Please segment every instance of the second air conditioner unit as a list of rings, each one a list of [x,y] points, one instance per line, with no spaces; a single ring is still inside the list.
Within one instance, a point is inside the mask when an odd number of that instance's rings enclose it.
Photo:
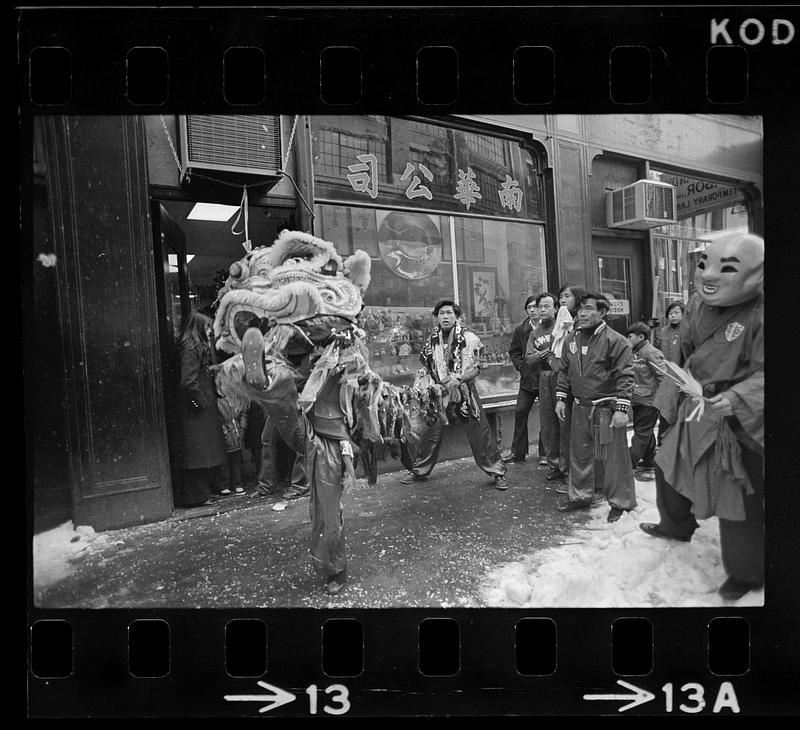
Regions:
[[[674,185],[650,180],[640,180],[632,184],[605,193],[606,199],[607,227],[614,228],[647,229],[677,222],[676,215],[676,191]]]
[[[235,173],[275,179],[276,184],[280,178],[282,147],[280,115],[185,115],[179,117],[180,141],[182,169],[181,182],[191,177],[192,171],[207,172]]]

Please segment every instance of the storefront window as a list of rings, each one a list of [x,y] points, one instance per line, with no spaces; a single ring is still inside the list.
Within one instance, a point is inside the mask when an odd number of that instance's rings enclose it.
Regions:
[[[735,186],[651,169],[649,178],[676,186],[676,201],[677,223],[656,228],[652,231],[654,279],[659,316],[663,317],[667,305],[674,301],[687,302],[694,290],[693,277],[696,264],[707,244],[718,237],[735,232],[748,232],[748,216],[744,194]]]
[[[462,321],[482,339],[482,371],[476,386],[486,404],[506,402],[515,398],[520,380],[507,355],[514,327],[524,316],[524,299],[546,289],[541,162],[517,140],[420,121],[375,115],[354,116],[316,116],[311,118],[317,234],[335,243],[344,257],[361,248],[372,257],[372,280],[365,296],[362,324],[367,332],[373,369],[384,378],[399,385],[412,384],[419,366],[419,352],[436,324],[431,310],[437,301],[452,297],[462,306]]]
[[[517,394],[519,377],[507,355],[514,326],[524,317],[524,300],[545,289],[544,226],[510,221],[436,215],[424,212],[323,204],[315,206],[319,235],[335,243],[343,257],[361,248],[372,257],[372,276],[360,322],[367,333],[372,368],[384,378],[399,385],[410,385],[419,367],[419,352],[436,325],[431,309],[442,298],[454,298],[462,306],[462,321],[479,336],[483,344],[482,371],[476,386],[485,403],[504,402]]]

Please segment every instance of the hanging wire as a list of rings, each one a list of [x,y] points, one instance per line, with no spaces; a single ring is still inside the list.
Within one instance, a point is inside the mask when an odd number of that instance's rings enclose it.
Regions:
[[[243,194],[238,213],[231,227],[231,233],[235,235],[240,235],[244,234],[245,238],[242,244],[248,254],[252,249],[252,244],[250,240],[248,222],[249,210],[247,186],[243,186]],[[241,232],[236,230],[237,225],[243,217],[243,222],[244,228]]]

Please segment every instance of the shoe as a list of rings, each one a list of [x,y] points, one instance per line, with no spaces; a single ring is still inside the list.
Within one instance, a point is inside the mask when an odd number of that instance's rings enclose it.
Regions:
[[[420,476],[415,474],[411,474],[400,480],[400,484],[410,484],[421,481],[425,481],[428,477]]]
[[[558,508],[560,512],[569,512],[583,509],[587,509],[591,507],[591,503],[567,501],[559,506]]]
[[[234,496],[244,496],[245,494],[245,490],[241,487],[236,487],[234,490]]]
[[[727,579],[717,591],[723,599],[727,601],[733,601],[737,600],[752,590],[760,589],[763,585],[758,585],[738,580],[729,576]]]
[[[612,523],[618,521],[621,517],[624,511],[624,510],[612,506],[607,516],[607,522]]]
[[[263,365],[263,336],[257,327],[249,327],[242,338],[241,345],[242,356],[245,369],[245,380],[253,387],[260,390],[264,388],[266,384],[266,377]]]
[[[329,595],[337,595],[344,587],[347,580],[346,568],[328,579],[326,586],[326,589]]]
[[[508,485],[507,481],[504,476],[498,475],[494,477],[494,487],[499,490],[503,491],[508,489]]]
[[[566,477],[559,469],[553,469],[544,476],[547,481],[553,481],[562,480]]]
[[[541,466],[547,466],[550,464],[549,463],[546,457],[540,457],[538,461],[538,465]]]
[[[634,470],[634,475],[635,479],[642,481],[655,481],[655,476],[654,469],[650,468],[640,467]]]
[[[304,488],[293,486],[283,492],[282,497],[283,499],[290,500],[301,498],[306,496],[309,494],[310,488],[308,487]]]
[[[227,497],[232,495],[232,493],[230,489],[227,488],[222,490],[218,493],[220,497]]]
[[[500,457],[503,463],[521,463],[525,461],[527,457],[518,457],[512,454],[508,454]]]
[[[658,524],[654,523],[640,523],[639,528],[647,534],[654,537],[677,541],[688,542],[691,540],[691,536],[671,536],[664,533]]]

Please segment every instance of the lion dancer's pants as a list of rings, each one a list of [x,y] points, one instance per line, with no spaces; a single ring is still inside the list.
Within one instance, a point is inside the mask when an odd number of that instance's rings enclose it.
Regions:
[[[469,417],[461,422],[466,433],[475,462],[489,476],[505,475],[507,469],[501,460],[500,451],[483,408],[479,405],[479,418]],[[438,461],[439,452],[443,439],[445,426],[437,421],[425,432],[416,447],[404,449],[401,453],[401,463],[416,476],[426,477],[431,473]]]
[[[570,466],[568,484],[568,501],[588,504],[592,502],[595,492],[603,495],[611,506],[627,511],[636,507],[635,487],[625,428],[611,428],[611,440],[604,445],[605,459],[596,459],[595,428],[603,418],[610,417],[611,412],[608,407],[583,405],[576,399],[573,404],[570,432]],[[601,411],[607,412],[601,416]]]
[[[296,399],[282,398],[271,404],[270,411],[280,437],[297,455],[298,460],[303,460],[311,488],[309,505],[312,534],[310,552],[313,566],[321,574],[330,577],[344,570],[346,566],[345,535],[341,504],[341,499],[344,487],[344,466],[341,448],[341,442],[315,433],[308,418],[296,410]]]
[[[331,577],[345,569],[347,564],[344,521],[341,502],[344,486],[344,466],[340,442],[317,434],[314,438],[313,461],[311,469],[310,517],[312,534],[310,551],[313,566],[317,572],[327,577]]]

